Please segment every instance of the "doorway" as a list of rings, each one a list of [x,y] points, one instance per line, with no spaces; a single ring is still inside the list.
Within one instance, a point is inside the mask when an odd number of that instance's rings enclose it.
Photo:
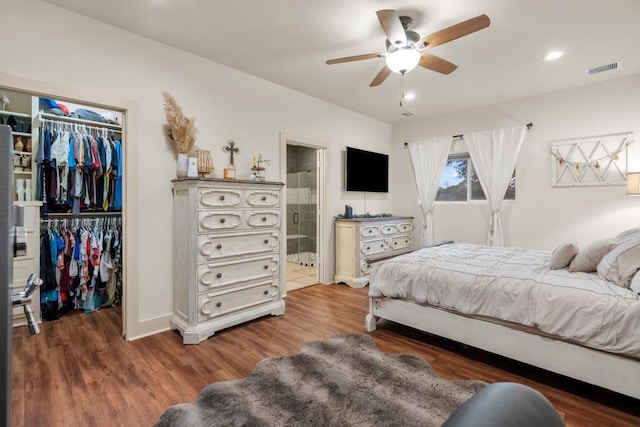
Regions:
[[[300,145],[288,141],[286,145],[286,280],[288,291],[319,283],[320,279],[319,231],[320,219],[319,176],[320,156],[321,150],[315,147]]]

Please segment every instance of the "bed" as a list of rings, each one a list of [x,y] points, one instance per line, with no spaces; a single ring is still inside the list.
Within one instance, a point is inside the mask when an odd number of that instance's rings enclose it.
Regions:
[[[386,319],[614,391],[640,400],[640,297],[637,290],[630,289],[632,277],[617,278],[619,285],[606,279],[608,272],[569,271],[569,265],[579,251],[575,244],[571,245],[575,253],[560,259],[562,266],[557,267],[560,245],[554,253],[518,247],[496,247],[459,243],[449,243],[424,248],[372,264],[369,287],[369,313],[366,320],[367,331],[374,331],[378,318]],[[617,271],[637,271],[640,261],[640,229],[635,229],[637,234],[618,235],[598,262],[599,269],[617,248],[625,257],[614,259],[632,266],[616,265]],[[637,239],[637,249],[620,251],[623,244],[634,249]]]

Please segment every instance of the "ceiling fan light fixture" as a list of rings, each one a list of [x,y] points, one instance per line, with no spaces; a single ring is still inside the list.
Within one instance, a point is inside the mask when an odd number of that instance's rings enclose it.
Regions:
[[[417,66],[421,58],[421,53],[417,50],[413,48],[401,48],[392,51],[387,55],[385,60],[388,68],[393,72],[403,74],[412,70]]]

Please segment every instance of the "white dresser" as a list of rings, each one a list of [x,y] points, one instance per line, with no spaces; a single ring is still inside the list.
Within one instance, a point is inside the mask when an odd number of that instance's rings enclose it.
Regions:
[[[402,217],[394,216],[389,217],[342,219],[335,219],[336,247],[336,258],[335,262],[336,270],[334,279],[335,283],[345,283],[354,288],[361,288],[367,285],[369,281],[369,271],[370,267],[367,261],[402,253],[412,250],[413,217]]]
[[[183,337],[184,344],[197,344],[211,336],[218,330],[266,315],[282,315],[285,311],[284,295],[285,290],[280,278],[280,269],[283,264],[285,251],[281,250],[283,239],[281,221],[284,206],[281,202],[282,183],[229,180],[210,178],[185,178],[173,180],[173,202],[174,224],[173,242],[174,264],[174,313],[171,320],[171,328],[179,330]]]

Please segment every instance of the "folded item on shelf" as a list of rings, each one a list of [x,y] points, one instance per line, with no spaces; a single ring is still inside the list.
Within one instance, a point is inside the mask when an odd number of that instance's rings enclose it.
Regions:
[[[75,112],[78,116],[81,119],[94,121],[101,122],[105,122],[105,119],[99,114],[91,110],[85,109],[76,109]]]

